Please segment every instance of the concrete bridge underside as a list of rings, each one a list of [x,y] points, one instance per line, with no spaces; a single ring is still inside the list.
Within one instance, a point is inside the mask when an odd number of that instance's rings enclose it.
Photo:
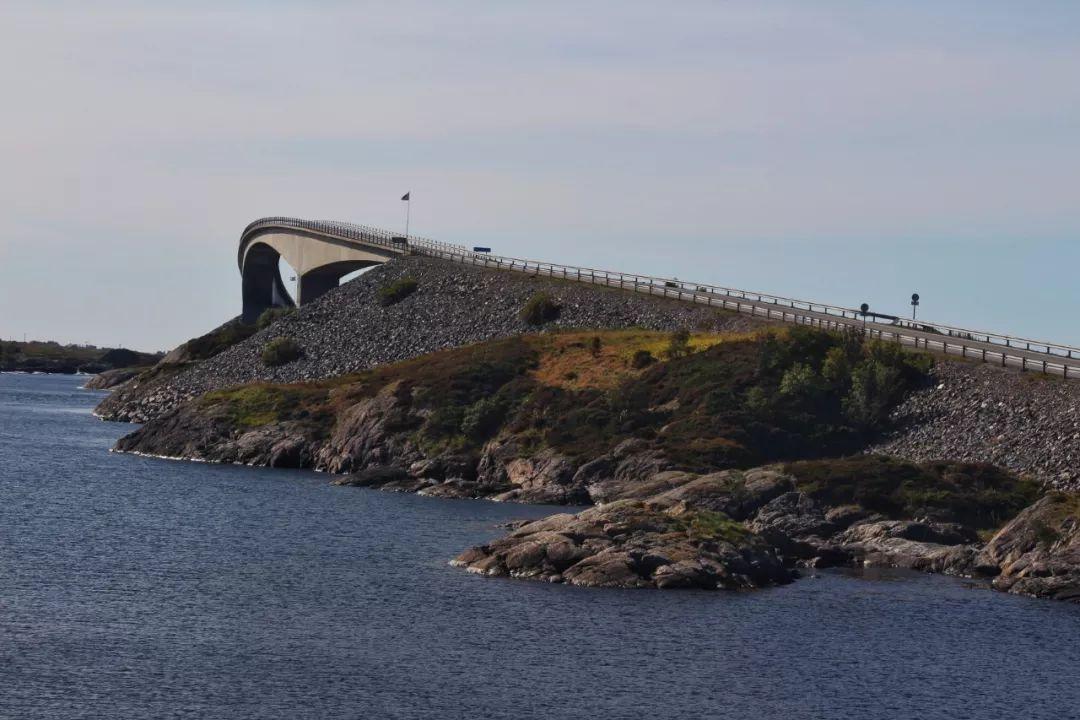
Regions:
[[[242,316],[244,322],[252,323],[267,309],[304,305],[316,299],[339,284],[341,277],[356,270],[383,263],[401,254],[393,249],[345,239],[339,239],[301,230],[275,229],[244,235],[241,241],[239,261],[242,278],[243,307]],[[284,259],[297,273],[297,297],[294,303],[279,273],[279,258]]]

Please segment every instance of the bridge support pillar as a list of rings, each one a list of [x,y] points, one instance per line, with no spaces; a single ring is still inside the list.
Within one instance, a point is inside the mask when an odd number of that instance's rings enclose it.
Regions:
[[[354,261],[348,261],[325,265],[309,271],[301,275],[298,280],[297,301],[298,305],[305,305],[317,299],[339,285],[341,278],[345,275],[360,269],[378,264],[374,262]]]
[[[297,295],[298,304],[305,305],[320,297],[330,290],[338,286],[340,277],[334,273],[327,273],[316,270],[301,276],[298,280]]]
[[[249,254],[243,269],[242,280],[242,323],[253,324],[265,310],[275,307],[293,307],[294,303],[283,283],[278,268],[279,255],[268,248],[260,249]]]

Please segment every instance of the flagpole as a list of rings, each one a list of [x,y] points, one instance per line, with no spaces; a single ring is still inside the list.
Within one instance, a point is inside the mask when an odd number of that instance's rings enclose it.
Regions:
[[[405,231],[405,235],[407,239],[409,235],[409,222],[411,207],[411,190],[409,194],[410,198],[406,201],[407,205],[406,224]]]

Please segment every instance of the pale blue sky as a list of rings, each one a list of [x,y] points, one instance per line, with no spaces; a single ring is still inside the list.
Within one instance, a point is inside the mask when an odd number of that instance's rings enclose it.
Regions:
[[[491,245],[503,254],[652,273],[903,313],[912,290],[922,293],[925,318],[1080,344],[1080,81],[1080,4],[1073,2],[576,2],[572,3],[300,2],[55,2],[8,0],[0,8],[0,79],[5,95],[0,138],[0,334],[164,349],[213,326],[240,310],[235,244],[246,222],[268,213],[341,219],[392,227],[402,224],[401,193],[413,190],[413,230],[445,241]]]

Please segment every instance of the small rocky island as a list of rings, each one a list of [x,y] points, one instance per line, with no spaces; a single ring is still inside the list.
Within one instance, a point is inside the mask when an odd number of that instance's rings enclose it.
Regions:
[[[771,324],[707,308],[610,290],[407,257],[383,265],[296,311],[271,311],[252,327],[233,321],[175,351],[102,402],[100,416],[146,423],[117,443],[117,451],[227,463],[315,469],[335,474],[334,483],[445,497],[594,506],[513,527],[502,539],[462,552],[452,562],[476,573],[597,587],[749,589],[792,582],[803,567],[886,566],[980,578],[1002,591],[1080,602],[1080,497],[1076,492],[1076,459],[1080,457],[1080,383],[1042,380],[931,356],[848,334]],[[1004,399],[1037,396],[1073,410],[1049,424],[1035,413],[1015,412]],[[962,430],[975,412],[1009,417],[994,436]],[[1023,439],[1043,425],[1038,438],[1058,438],[1052,452]]]

